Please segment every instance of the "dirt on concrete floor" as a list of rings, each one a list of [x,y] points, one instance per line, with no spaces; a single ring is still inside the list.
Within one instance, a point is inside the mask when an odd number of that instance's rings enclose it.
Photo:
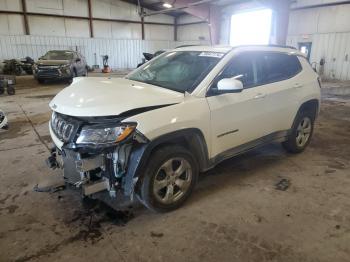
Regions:
[[[48,101],[65,86],[57,83],[38,86],[34,81],[26,87],[18,88],[16,96],[0,96],[0,108],[8,113],[10,129],[0,133],[0,261],[214,261],[349,261],[350,251],[350,101],[348,97],[334,94],[328,89],[324,92],[320,116],[317,121],[313,139],[306,151],[298,155],[286,154],[279,144],[273,144],[226,161],[201,176],[194,194],[181,209],[165,214],[155,214],[138,205],[123,211],[115,211],[96,201],[82,202],[78,194],[69,190],[53,192],[33,192],[35,184],[46,185],[61,184],[60,172],[47,169],[44,163],[50,142],[47,125],[50,117]],[[282,190],[276,190],[275,185],[283,179]],[[29,77],[20,80],[33,81]]]

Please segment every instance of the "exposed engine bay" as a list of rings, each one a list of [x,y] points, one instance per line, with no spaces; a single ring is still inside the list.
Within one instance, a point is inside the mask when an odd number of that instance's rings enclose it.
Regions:
[[[144,148],[148,141],[145,137],[136,130],[136,124],[130,123],[121,123],[122,118],[114,117],[100,117],[80,118],[67,116],[54,112],[50,124],[50,131],[52,136],[57,138],[62,144],[61,149],[57,145],[51,150],[51,155],[46,161],[48,166],[54,169],[59,168],[63,169],[63,175],[65,182],[81,190],[84,196],[91,196],[96,193],[104,191],[111,198],[115,198],[119,191],[133,199],[134,177],[130,172],[137,169],[128,166],[130,162],[131,152],[137,153],[139,148]],[[122,127],[120,134],[112,133],[118,128]],[[140,161],[132,161],[132,165],[137,165]],[[110,139],[101,141],[102,137]],[[94,134],[91,133],[93,129]]]

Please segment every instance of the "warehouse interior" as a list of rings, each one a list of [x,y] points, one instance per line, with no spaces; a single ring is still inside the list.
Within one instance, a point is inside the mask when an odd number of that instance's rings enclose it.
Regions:
[[[0,121],[7,121],[0,124],[0,261],[281,261],[348,261],[350,257],[350,37],[350,1],[338,0],[69,0],[0,0]],[[48,128],[53,109],[49,104],[55,97],[83,79],[92,83],[98,78],[108,84],[110,80],[123,78],[145,63],[172,50],[202,46],[234,49],[243,46],[261,46],[286,47],[302,54],[319,77],[321,104],[310,144],[302,154],[287,154],[279,143],[268,144],[223,161],[213,168],[201,173],[192,195],[179,209],[166,213],[155,213],[144,207],[137,197],[117,205],[84,198],[66,185],[60,169],[49,170],[46,161],[52,152],[53,141]],[[37,70],[51,51],[66,50],[77,55],[71,77],[63,79],[39,78]],[[96,85],[94,95],[108,101],[107,94]],[[75,64],[81,64],[81,72],[77,71]]]

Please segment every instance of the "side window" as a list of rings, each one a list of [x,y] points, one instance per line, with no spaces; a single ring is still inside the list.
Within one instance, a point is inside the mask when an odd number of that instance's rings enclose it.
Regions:
[[[243,85],[244,88],[248,88],[253,86],[256,84],[254,71],[253,66],[253,61],[249,55],[240,55],[235,57],[234,57],[230,63],[224,70],[220,75],[218,80],[220,80],[224,78],[232,78],[234,77],[239,80],[242,81]]]
[[[300,63],[298,59],[295,55],[291,55],[280,53],[275,53],[272,52],[268,53],[262,53],[257,56],[257,61],[258,81],[260,85],[280,81],[285,80],[292,77],[296,75],[300,72],[302,68]]]

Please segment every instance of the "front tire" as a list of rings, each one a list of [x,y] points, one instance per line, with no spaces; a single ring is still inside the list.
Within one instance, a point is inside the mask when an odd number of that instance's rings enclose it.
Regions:
[[[314,121],[315,118],[312,112],[308,111],[301,111],[298,115],[295,122],[294,123],[291,131],[288,137],[288,140],[282,143],[283,146],[286,150],[287,151],[291,153],[299,153],[303,151],[307,147],[310,142],[313,133]]]
[[[9,86],[8,85],[7,90],[8,95],[15,95],[15,88],[13,86]]]
[[[154,153],[149,160],[144,172],[144,176],[141,182],[140,189],[140,201],[148,208],[157,212],[167,212],[179,208],[188,198],[194,189],[198,176],[198,166],[192,154],[186,149],[180,146],[165,146]]]
[[[43,79],[38,78],[37,80],[39,84],[45,84],[45,80]]]

